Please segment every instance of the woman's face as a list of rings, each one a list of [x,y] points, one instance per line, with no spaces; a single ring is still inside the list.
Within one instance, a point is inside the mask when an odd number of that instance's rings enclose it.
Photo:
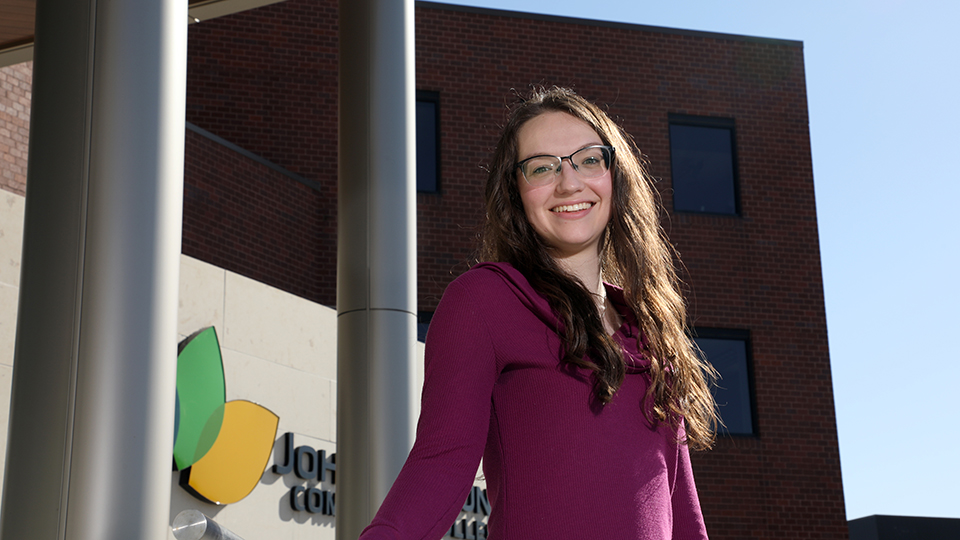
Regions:
[[[533,228],[548,245],[559,260],[585,255],[596,257],[601,236],[610,219],[612,204],[612,182],[610,169],[596,178],[584,178],[571,165],[569,160],[564,159],[559,173],[553,181],[541,186],[531,186],[524,178],[520,170],[516,171],[518,186],[526,217]],[[605,144],[589,124],[571,115],[561,112],[547,112],[528,121],[518,130],[518,161],[539,155],[568,156],[584,147]]]

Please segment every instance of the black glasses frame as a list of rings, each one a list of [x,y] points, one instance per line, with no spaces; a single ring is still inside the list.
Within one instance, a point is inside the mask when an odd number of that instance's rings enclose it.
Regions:
[[[604,145],[592,145],[581,148],[567,156],[560,156],[545,154],[540,154],[529,157],[517,163],[515,167],[519,169],[524,179],[528,184],[533,185],[527,178],[523,170],[523,165],[529,161],[537,158],[548,157],[556,158],[560,161],[560,165],[556,168],[555,177],[560,175],[562,167],[562,161],[565,160],[569,161],[574,170],[579,172],[579,168],[572,159],[572,156],[585,150],[597,148],[604,150],[603,156],[605,164],[605,168],[609,170],[612,161],[615,153],[615,147]]]

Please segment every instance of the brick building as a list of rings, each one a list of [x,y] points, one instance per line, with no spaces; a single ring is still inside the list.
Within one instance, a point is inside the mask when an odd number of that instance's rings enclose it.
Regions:
[[[736,338],[744,341],[751,413],[747,435],[722,436],[714,450],[693,456],[709,532],[716,538],[845,537],[846,532],[826,330],[807,113],[802,43],[420,3],[416,4],[416,84],[439,111],[439,179],[436,192],[418,194],[418,238],[419,310],[430,313],[447,283],[469,266],[481,217],[484,169],[512,94],[538,84],[569,86],[600,104],[634,136],[661,188],[668,234],[682,256],[693,324],[706,339]],[[326,304],[334,303],[337,46],[335,3],[316,7],[292,0],[277,5],[191,27],[187,120],[283,168],[288,176],[236,156],[194,134],[189,135],[184,252]],[[734,171],[734,210],[673,211],[671,126],[731,127]],[[235,165],[209,166],[215,153]]]
[[[601,104],[635,139],[659,183],[668,235],[680,253],[692,321],[702,348],[723,366],[727,429],[710,452],[693,454],[694,468],[708,530],[714,539],[847,538],[827,339],[810,148],[802,43],[536,15],[419,2],[416,8],[416,86],[426,115],[436,114],[437,122],[421,122],[417,131],[437,134],[436,156],[425,156],[424,166],[436,165],[436,183],[417,194],[418,306],[426,321],[448,283],[472,264],[481,217],[484,170],[508,104],[532,85],[564,85]],[[336,283],[337,98],[338,54],[337,3],[332,1],[290,0],[190,26],[189,46],[183,254],[319,304],[334,305]],[[7,166],[2,188],[23,194],[23,174]],[[706,171],[723,170],[717,185],[703,186]]]

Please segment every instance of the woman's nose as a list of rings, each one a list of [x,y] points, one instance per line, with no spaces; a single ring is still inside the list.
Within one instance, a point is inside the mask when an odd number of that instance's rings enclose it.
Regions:
[[[583,189],[584,183],[579,173],[573,165],[572,160],[567,163],[561,163],[558,173],[560,177],[557,183],[557,192],[575,192]]]

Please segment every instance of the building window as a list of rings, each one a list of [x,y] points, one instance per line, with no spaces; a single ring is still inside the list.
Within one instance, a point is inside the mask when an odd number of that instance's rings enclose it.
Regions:
[[[749,335],[747,331],[697,328],[695,332],[694,340],[708,361],[720,373],[720,378],[712,389],[723,424],[717,431],[722,434],[739,435],[755,435],[755,412],[752,387],[752,368],[750,358]]]
[[[417,192],[428,193],[439,193],[440,151],[439,94],[435,92],[418,91],[416,102],[416,132]]]
[[[674,209],[679,212],[688,212],[734,215],[739,214],[737,166],[734,123],[732,119],[680,115],[670,114],[669,127]]]
[[[427,331],[434,312],[420,311],[417,315],[417,339],[421,342],[425,342]]]

